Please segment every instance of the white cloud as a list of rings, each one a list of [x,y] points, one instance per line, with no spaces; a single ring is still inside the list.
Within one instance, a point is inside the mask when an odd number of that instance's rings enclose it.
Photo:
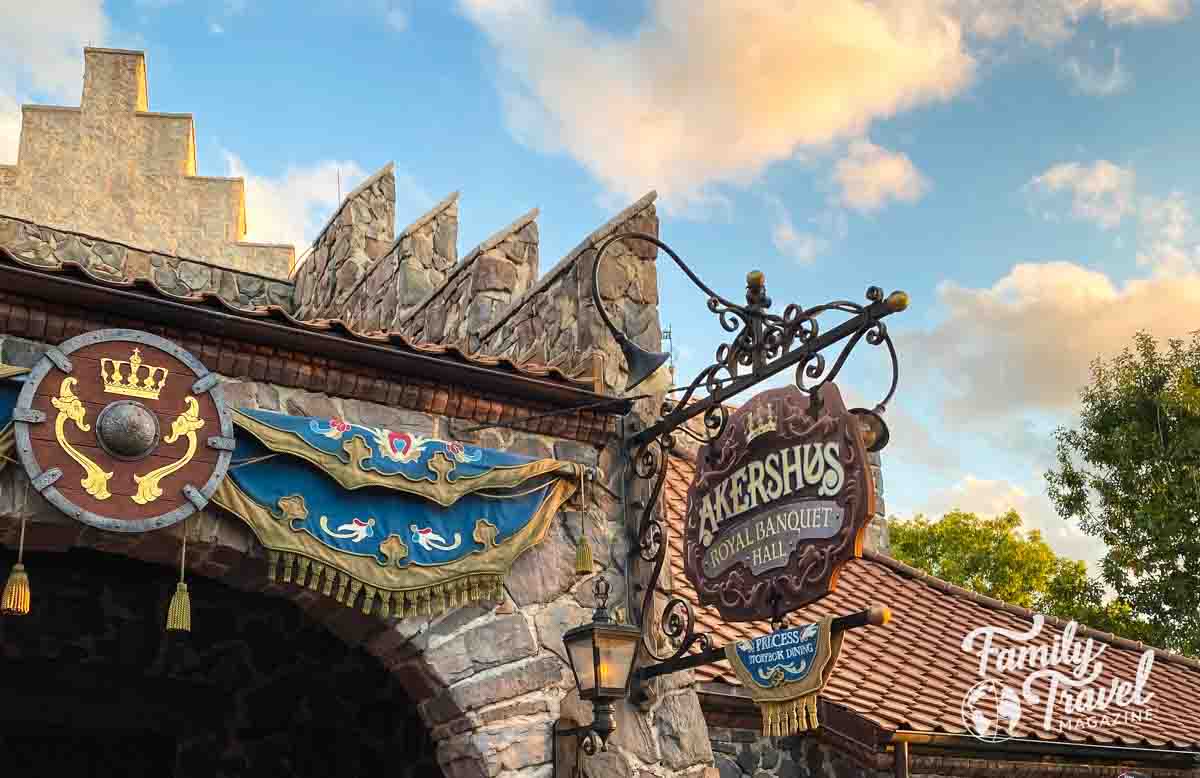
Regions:
[[[1095,96],[1110,96],[1126,90],[1131,83],[1131,79],[1121,62],[1120,49],[1114,47],[1111,67],[1105,68],[1097,67],[1076,57],[1068,57],[1064,64],[1064,72],[1078,90],[1084,94]]]
[[[247,221],[247,239],[255,242],[286,243],[294,245],[300,255],[338,205],[338,177],[340,171],[341,191],[344,196],[366,176],[364,170],[354,161],[324,161],[301,167],[290,167],[279,177],[258,176],[247,170],[241,159],[227,150],[222,150],[228,176],[245,178]]]
[[[985,39],[996,39],[1011,34],[1017,34],[1042,45],[1052,45],[1071,37],[1079,23],[1088,16],[1097,17],[1110,25],[1133,25],[1176,22],[1190,13],[1190,0],[948,0],[950,5],[971,33]]]
[[[1144,328],[1160,338],[1185,336],[1197,326],[1195,311],[1200,309],[1200,275],[1160,276],[1118,284],[1103,273],[1070,262],[1021,263],[989,288],[969,288],[945,281],[937,291],[947,318],[929,331],[904,335],[905,350],[922,358],[904,360],[945,392],[944,412],[951,421],[961,425],[993,425],[1027,411],[1068,412],[1076,408],[1079,390],[1088,382],[1091,360],[1112,355],[1129,344],[1133,333]]]
[[[873,122],[913,107],[955,97],[969,84],[975,63],[965,48],[959,24],[935,2],[832,0],[816,4],[734,4],[655,0],[644,23],[629,35],[615,35],[590,27],[580,18],[555,10],[547,0],[461,0],[465,15],[484,31],[498,51],[505,74],[500,82],[509,127],[519,140],[534,147],[571,154],[611,191],[632,197],[656,187],[668,202],[687,207],[708,197],[714,184],[747,184],[768,165],[808,148],[822,148],[837,140],[860,136]]]
[[[844,212],[837,208],[826,208],[810,219],[812,229],[798,229],[795,224],[788,208],[781,199],[766,192],[763,197],[774,218],[771,230],[772,243],[779,252],[801,264],[808,265],[828,249],[834,240],[845,238],[847,227]]]
[[[1044,492],[1033,492],[1009,481],[984,479],[968,474],[956,483],[935,491],[914,511],[907,511],[899,515],[922,513],[928,518],[939,518],[949,511],[956,509],[972,512],[985,517],[1000,515],[1010,510],[1016,510],[1023,520],[1025,529],[1038,529],[1045,540],[1058,555],[1087,561],[1094,571],[1106,549],[1100,540],[1085,534],[1074,524],[1058,517]]]
[[[1138,265],[1149,267],[1158,275],[1168,277],[1193,273],[1200,269],[1200,243],[1195,232],[1195,222],[1190,205],[1181,193],[1175,192],[1165,198],[1148,196],[1141,199],[1139,210],[1144,245],[1137,254]]]
[[[1072,213],[1075,218],[1091,221],[1106,229],[1117,227],[1124,217],[1135,211],[1135,174],[1132,168],[1123,167],[1106,160],[1099,160],[1090,165],[1073,162],[1056,164],[1028,182],[1025,190],[1041,198],[1062,194],[1070,195]],[[1045,215],[1053,216],[1053,211],[1048,211]]]
[[[833,180],[841,187],[841,203],[860,212],[878,211],[890,199],[914,203],[928,190],[929,185],[906,154],[889,151],[866,140],[856,140],[851,144],[847,155],[836,163]]]
[[[19,105],[36,96],[67,104],[78,104],[83,72],[82,48],[87,45],[103,46],[109,35],[110,23],[104,12],[101,0],[47,0],[43,2],[19,4],[5,10],[0,28],[0,163],[10,163],[16,160],[20,117]]]
[[[789,215],[784,215],[775,225],[772,231],[772,241],[778,251],[802,264],[811,264],[817,256],[828,248],[830,242],[812,233],[797,231]]]

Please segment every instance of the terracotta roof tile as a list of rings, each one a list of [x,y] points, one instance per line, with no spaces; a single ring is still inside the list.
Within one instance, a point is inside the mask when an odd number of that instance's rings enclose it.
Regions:
[[[870,552],[848,563],[840,575],[837,590],[824,599],[788,617],[790,624],[854,612],[876,604],[888,605],[894,616],[889,624],[846,632],[841,658],[823,694],[826,700],[843,706],[889,730],[902,728],[959,734],[966,732],[960,706],[967,691],[980,680],[977,655],[962,651],[963,638],[975,627],[992,626],[1028,632],[1033,613],[974,593],[935,578],[889,557]],[[1044,726],[1041,706],[1025,712],[1017,733],[1023,737],[1084,743],[1193,749],[1200,747],[1200,715],[1195,714],[1195,701],[1200,699],[1200,662],[1157,650],[1145,690],[1153,695],[1147,720],[1117,723],[1084,731],[1062,731]],[[687,489],[694,475],[694,464],[681,457],[671,457],[664,486],[663,509],[670,526],[671,566],[676,594],[697,603],[696,594],[684,575],[681,552]],[[1134,680],[1145,646],[1081,627],[1077,637],[1102,643],[1102,673],[1091,687],[1108,690],[1116,679]],[[695,607],[699,628],[712,633],[715,645],[767,633],[771,627],[765,622],[724,623],[714,609]],[[738,684],[726,661],[695,669],[699,680]],[[1059,638],[1066,623],[1048,617],[1038,645]],[[992,666],[988,675],[1020,690],[1028,671],[1009,671],[999,677]],[[1047,682],[1033,686],[1046,699]]]
[[[189,295],[178,295],[164,289],[149,277],[125,279],[95,273],[79,263],[66,261],[48,265],[24,260],[12,253],[7,247],[0,245],[0,264],[9,264],[36,272],[82,280],[100,287],[137,292],[173,302],[204,308],[253,320],[265,320],[312,332],[331,333],[363,342],[394,347],[398,350],[428,355],[487,368],[497,368],[520,375],[548,379],[579,388],[591,389],[594,384],[592,376],[569,375],[558,366],[532,363],[518,363],[506,358],[467,353],[455,346],[412,342],[399,332],[358,332],[339,319],[304,320],[296,318],[281,306],[272,305],[247,308],[233,306],[214,292],[202,292]]]

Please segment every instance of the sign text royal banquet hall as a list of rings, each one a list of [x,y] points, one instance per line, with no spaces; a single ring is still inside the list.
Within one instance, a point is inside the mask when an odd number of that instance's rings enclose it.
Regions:
[[[723,436],[701,451],[696,476],[690,488],[684,541],[686,572],[704,604],[714,604],[727,620],[776,618],[824,596],[835,584],[839,566],[861,552],[861,535],[873,511],[874,493],[867,466],[867,455],[855,417],[847,411],[836,386],[827,382],[816,391],[814,400],[795,387],[766,391],[735,411]]]

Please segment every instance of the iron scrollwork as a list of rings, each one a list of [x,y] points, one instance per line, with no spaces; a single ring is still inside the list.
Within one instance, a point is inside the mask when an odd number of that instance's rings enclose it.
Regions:
[[[706,446],[718,440],[726,430],[730,414],[725,401],[754,385],[794,365],[796,386],[815,400],[821,387],[837,378],[852,351],[863,339],[871,346],[885,346],[892,365],[889,390],[873,411],[880,414],[895,394],[900,372],[894,345],[882,318],[907,308],[908,299],[904,291],[885,296],[882,288],[871,286],[866,293],[866,304],[838,300],[807,308],[791,303],[779,314],[770,313],[771,300],[766,291],[764,274],[756,270],[747,275],[746,304],[737,304],[714,292],[666,243],[647,233],[628,232],[612,235],[598,246],[592,273],[593,302],[603,321],[624,351],[630,339],[613,324],[600,299],[599,280],[601,262],[609,248],[619,240],[647,241],[665,252],[707,298],[707,308],[732,338],[716,348],[713,362],[699,372],[688,385],[674,389],[682,393],[665,407],[661,419],[625,439],[626,448],[632,453],[634,475],[653,484],[638,523],[636,553],[652,567],[639,615],[643,649],[658,662],[671,662],[694,650],[707,651],[713,646],[710,635],[699,632],[693,607],[685,598],[669,597],[657,620],[667,649],[661,649],[651,637],[652,607],[669,545],[669,528],[655,514],[666,474],[667,460],[676,443],[673,436],[677,431]],[[850,317],[823,331],[821,319],[828,314],[844,314]],[[831,368],[821,351],[845,340]],[[701,425],[687,424],[700,415]]]

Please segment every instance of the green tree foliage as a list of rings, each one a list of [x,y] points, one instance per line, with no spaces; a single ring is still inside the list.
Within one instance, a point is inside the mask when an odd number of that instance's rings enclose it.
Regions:
[[[1045,542],[1037,530],[1024,531],[1020,517],[1015,510],[989,519],[955,509],[936,521],[919,516],[909,520],[891,519],[889,523],[892,551],[896,558],[946,581],[1003,601],[1133,639],[1144,639],[1146,627],[1133,618],[1129,607],[1118,600],[1106,603],[1102,582],[1089,578],[1085,562],[1058,557]]]
[[[1164,349],[1147,333],[1138,333],[1133,346],[1112,359],[1093,363],[1091,382],[1084,388],[1078,429],[1057,429],[1057,467],[1046,474],[1051,498],[1063,519],[1077,521],[1084,531],[1103,540],[1108,548],[1102,567],[1102,579],[1150,628],[1150,643],[1192,655],[1200,654],[1200,391],[1195,384],[1200,372],[1200,337],[1169,341]]]

